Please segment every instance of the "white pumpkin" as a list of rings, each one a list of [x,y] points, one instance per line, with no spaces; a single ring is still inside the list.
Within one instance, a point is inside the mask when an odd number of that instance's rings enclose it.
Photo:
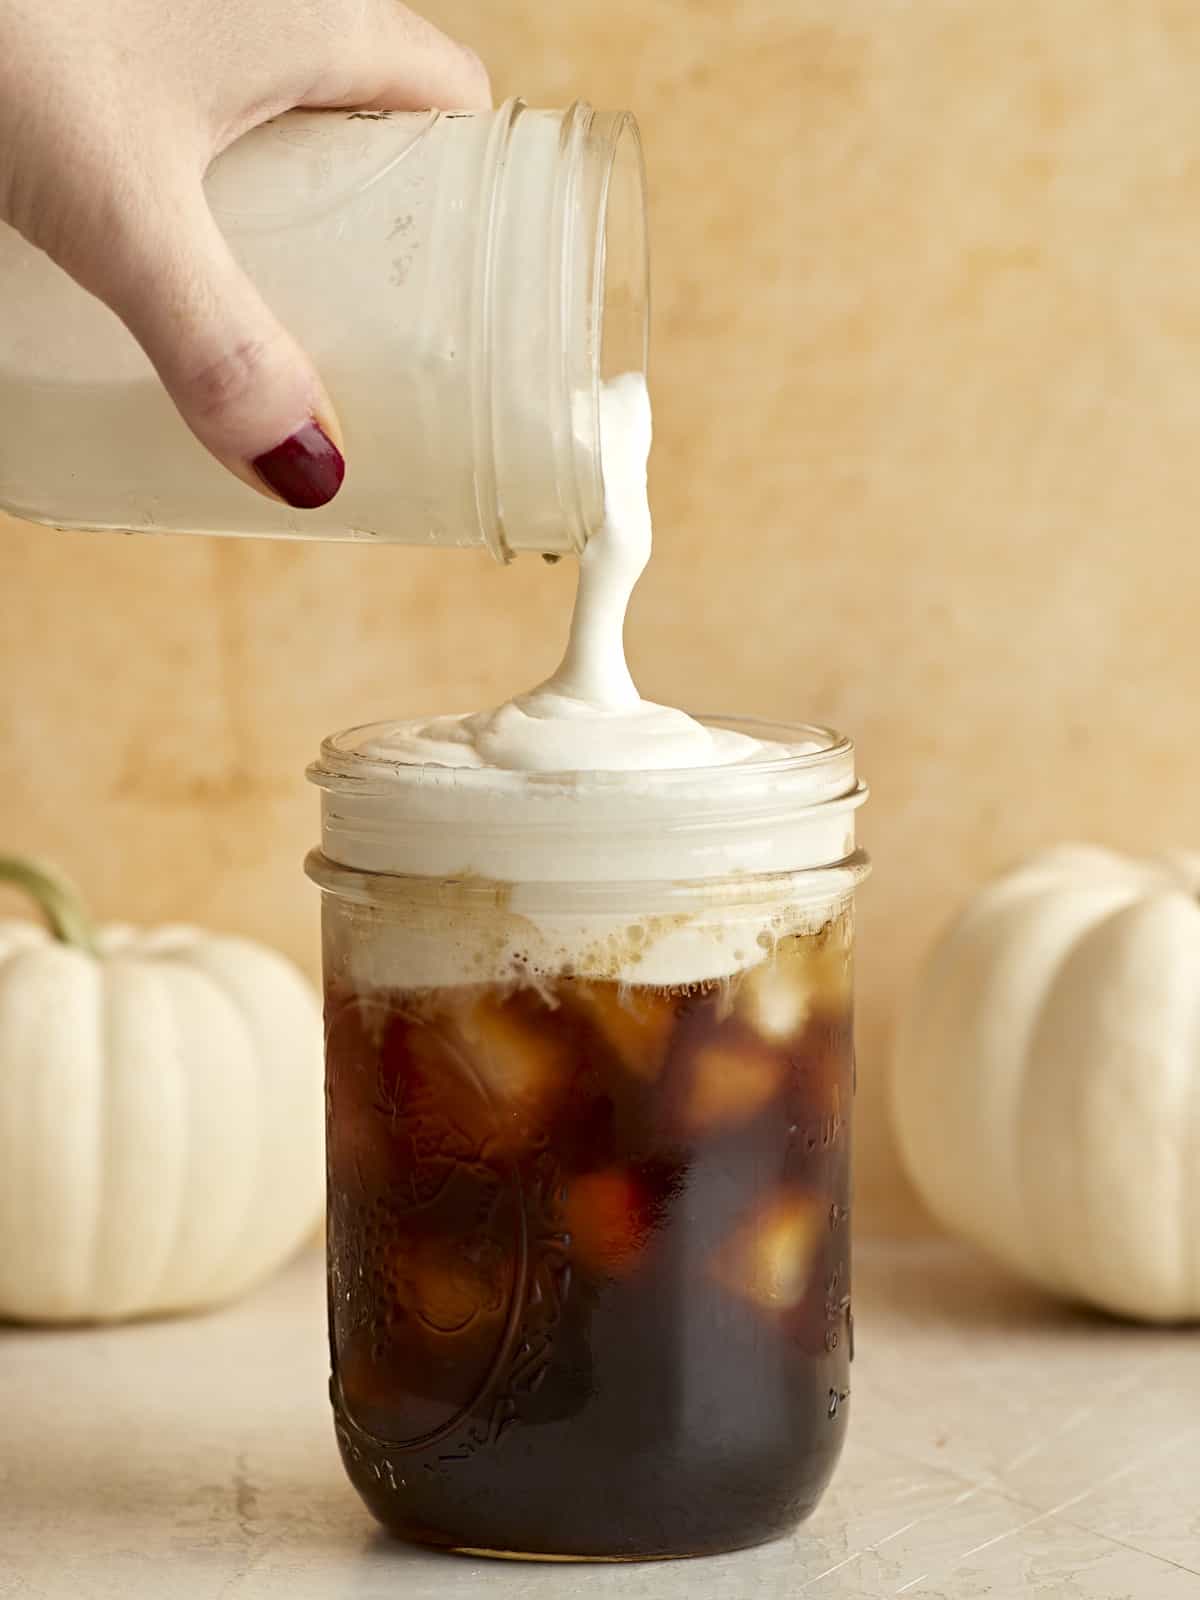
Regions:
[[[1166,1323],[1200,1316],[1200,855],[1137,862],[1103,850],[1070,845],[1041,855],[984,889],[931,954],[899,1030],[893,1077],[893,1118],[907,1172],[935,1217],[1047,1290],[1124,1315]]]
[[[145,932],[88,926],[68,885],[43,867],[0,857],[0,880],[19,883],[39,900],[52,932],[21,921],[0,922],[0,1317],[37,1321],[102,1321],[205,1307],[237,1295],[281,1264],[313,1230],[321,1211],[323,1188],[322,1028],[316,995],[297,970],[278,955],[244,940],[173,926]]]

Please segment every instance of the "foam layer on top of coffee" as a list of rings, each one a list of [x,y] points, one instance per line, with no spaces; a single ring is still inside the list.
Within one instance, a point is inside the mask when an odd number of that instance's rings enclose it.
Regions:
[[[464,902],[469,896],[434,905],[419,901],[398,903],[387,916],[350,910],[326,921],[325,969],[346,975],[360,992],[430,989],[487,984],[536,988],[551,993],[554,982],[563,976],[674,990],[721,981],[762,965],[789,934],[814,934],[843,911],[854,880],[847,874],[837,895],[799,905],[782,884],[774,901],[766,897],[672,913],[636,914],[634,910],[548,913],[543,907],[521,909],[522,894],[517,888],[512,905],[482,907]]]
[[[743,733],[707,726],[680,710],[642,700],[628,668],[623,643],[625,617],[632,592],[650,557],[652,536],[647,487],[647,464],[652,438],[651,404],[643,377],[627,373],[603,386],[600,397],[600,422],[606,505],[605,521],[582,553],[576,602],[563,661],[548,681],[490,711],[395,723],[362,749],[366,756],[414,764],[545,772],[693,769],[738,763],[786,753],[784,746],[766,744]]]

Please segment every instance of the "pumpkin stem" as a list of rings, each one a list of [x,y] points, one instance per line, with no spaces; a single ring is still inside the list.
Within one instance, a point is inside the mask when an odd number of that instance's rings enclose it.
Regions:
[[[61,942],[93,955],[98,953],[95,925],[85,911],[78,891],[72,882],[56,869],[33,859],[0,854],[0,883],[10,883],[26,892],[37,904],[53,936]]]

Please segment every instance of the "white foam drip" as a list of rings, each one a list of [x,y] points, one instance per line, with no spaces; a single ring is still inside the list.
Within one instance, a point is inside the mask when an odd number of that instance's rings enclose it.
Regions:
[[[545,772],[670,770],[722,766],[784,753],[785,746],[767,745],[744,734],[705,726],[684,712],[642,699],[627,666],[623,638],[629,600],[651,554],[652,532],[647,486],[647,465],[652,439],[651,407],[644,377],[630,372],[604,385],[600,398],[600,425],[607,515],[580,558],[578,591],[566,649],[560,666],[546,682],[490,711],[394,724],[383,737],[363,746],[365,755],[413,764]]]

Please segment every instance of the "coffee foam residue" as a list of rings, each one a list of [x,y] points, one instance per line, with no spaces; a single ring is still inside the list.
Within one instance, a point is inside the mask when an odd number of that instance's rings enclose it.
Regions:
[[[535,987],[568,977],[673,990],[729,978],[765,961],[783,937],[818,932],[833,914],[828,904],[798,908],[781,882],[779,900],[773,903],[758,897],[743,906],[723,902],[707,913],[701,910],[646,916],[530,916],[497,906],[432,906],[424,901],[392,904],[382,916],[375,908],[359,908],[337,921],[328,936],[337,946],[326,951],[326,969],[343,974],[359,992],[420,989],[477,984]]]

